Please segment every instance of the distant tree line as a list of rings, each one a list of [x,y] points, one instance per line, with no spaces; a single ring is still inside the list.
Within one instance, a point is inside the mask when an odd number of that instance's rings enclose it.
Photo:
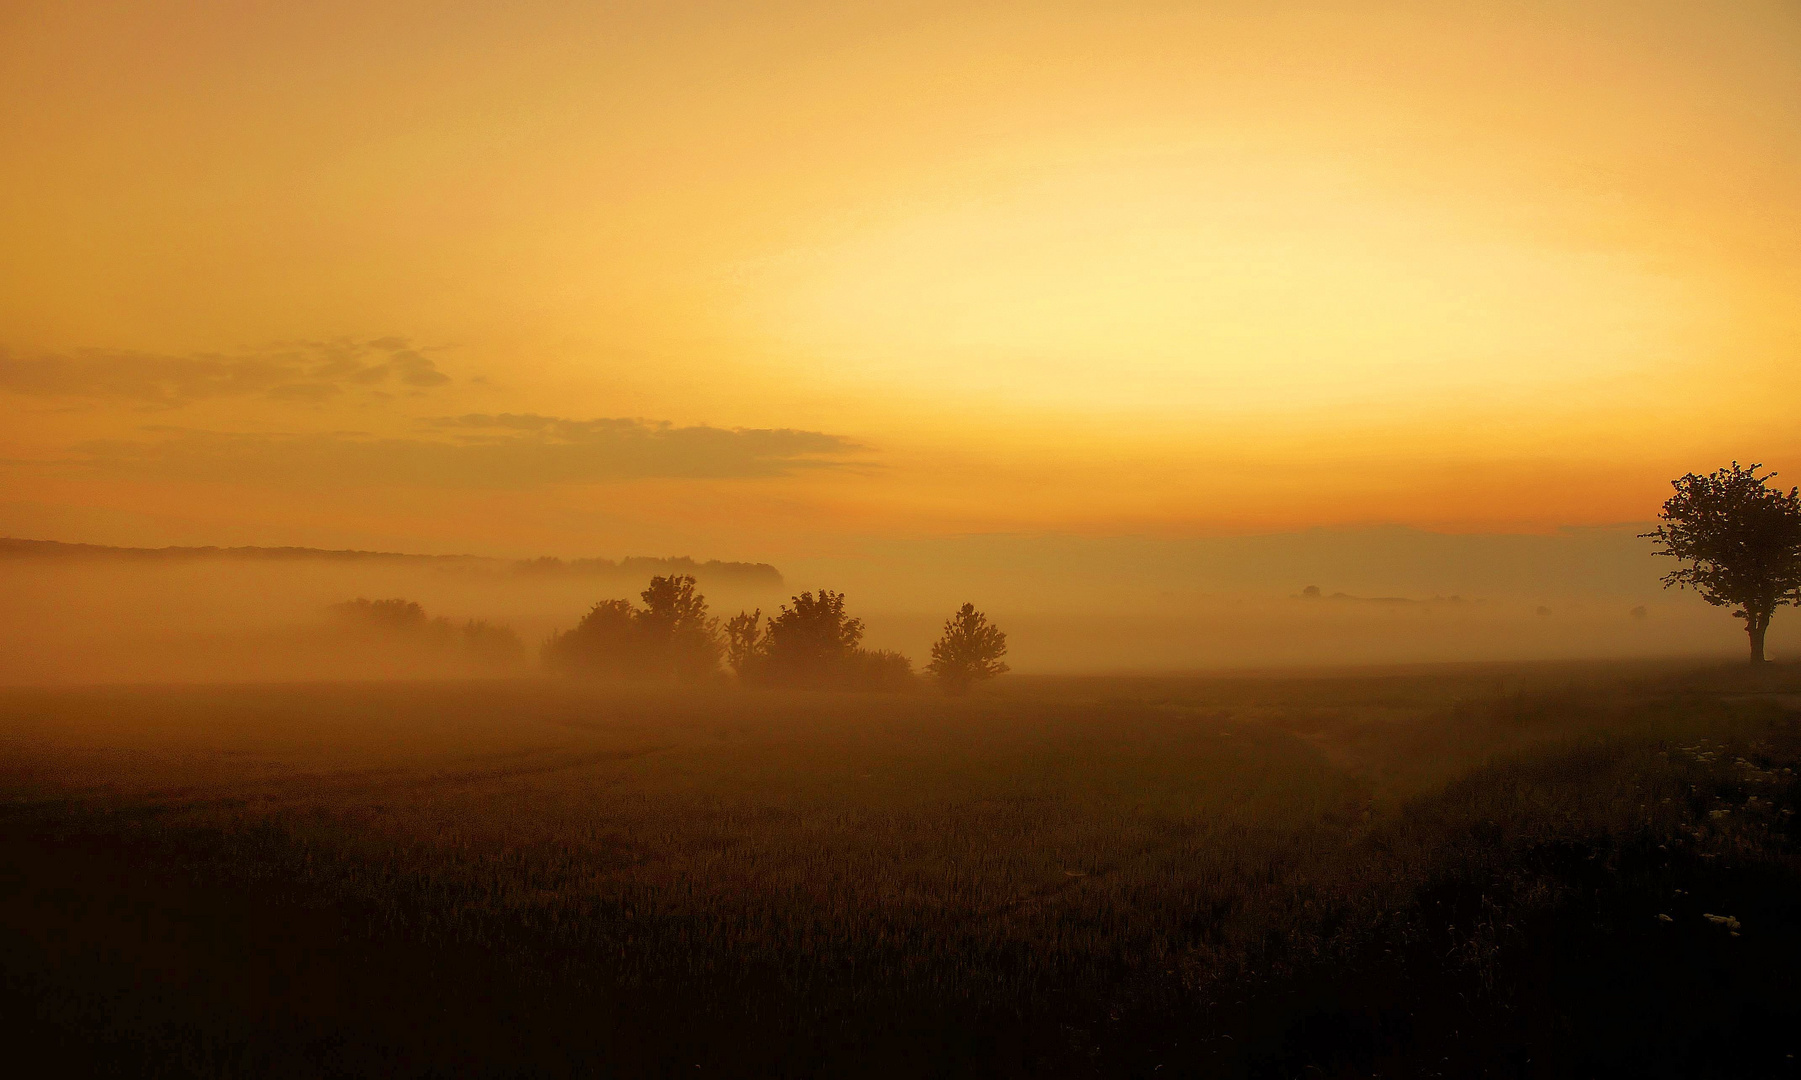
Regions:
[[[693,575],[654,576],[636,604],[623,599],[596,602],[573,629],[551,635],[542,649],[546,667],[567,674],[693,682],[719,677],[721,662],[744,685],[901,691],[918,684],[910,659],[898,652],[863,648],[864,622],[847,613],[844,593],[827,590],[801,592],[768,618],[757,608],[721,621],[710,613]],[[947,622],[927,671],[948,690],[961,693],[977,682],[1005,672],[1005,636],[968,603]]]
[[[781,588],[785,582],[775,566],[763,563],[730,562],[715,560],[699,562],[689,557],[652,558],[631,556],[619,561],[603,558],[563,560],[555,557],[542,557],[512,563],[514,572],[521,575],[560,577],[631,577],[640,575],[703,576],[713,581],[728,582],[735,585],[765,588]]]

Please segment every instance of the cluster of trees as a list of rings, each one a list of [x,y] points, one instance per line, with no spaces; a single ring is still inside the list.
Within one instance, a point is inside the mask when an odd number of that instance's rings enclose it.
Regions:
[[[816,594],[807,591],[796,596],[776,614],[764,620],[760,611],[742,612],[726,624],[727,660],[740,680],[748,684],[822,686],[868,689],[902,689],[915,680],[910,659],[897,652],[861,648],[864,623],[846,614],[844,593],[822,590]]]
[[[721,661],[745,684],[863,689],[904,689],[917,682],[910,659],[898,652],[862,648],[864,621],[847,614],[844,593],[825,590],[797,594],[775,614],[765,617],[759,608],[722,621],[711,615],[692,575],[653,577],[638,606],[622,599],[596,603],[574,629],[553,635],[543,647],[546,666],[565,673],[692,681],[715,677]],[[954,693],[1005,671],[1006,636],[969,603],[946,622],[944,637],[934,646],[928,672]]]
[[[484,667],[507,668],[516,666],[525,660],[525,646],[511,629],[482,620],[467,620],[460,627],[443,616],[429,617],[419,603],[401,598],[377,599],[358,598],[334,605],[331,610],[344,628],[354,634],[405,642],[441,652],[459,652],[465,660]]]
[[[697,590],[695,578],[684,574],[653,577],[648,588],[641,593],[642,608],[626,600],[598,601],[572,630],[551,635],[541,654],[547,667],[564,673],[693,681],[715,674],[723,651],[716,618],[709,616],[705,599]]]
[[[899,652],[863,649],[864,622],[847,614],[843,592],[802,592],[767,619],[758,608],[723,621],[712,616],[692,574],[652,576],[638,606],[624,599],[597,602],[573,629],[552,635],[542,647],[545,666],[564,673],[684,681],[716,678],[722,661],[745,684],[882,689],[903,689],[916,681],[910,660]],[[1801,604],[1801,490],[1772,488],[1761,466],[1735,463],[1709,474],[1688,474],[1675,480],[1657,529],[1647,535],[1663,554],[1685,564],[1664,576],[1666,587],[1694,588],[1710,605],[1729,607],[1744,623],[1754,664],[1765,660],[1765,635],[1776,607]],[[501,666],[517,661],[524,649],[511,630],[476,620],[457,627],[444,618],[429,618],[419,604],[402,599],[358,599],[334,606],[339,617],[358,630],[462,647],[472,656]],[[1006,672],[1006,635],[967,602],[946,621],[926,672],[954,693]],[[1317,597],[1320,590],[1310,586],[1303,595]]]

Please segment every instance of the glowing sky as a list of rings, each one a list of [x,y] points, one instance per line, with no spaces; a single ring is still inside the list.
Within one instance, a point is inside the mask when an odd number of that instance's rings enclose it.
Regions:
[[[1792,3],[1294,4],[359,3],[7,3],[0,13],[0,533],[128,543],[306,543],[505,553],[659,551],[777,559],[847,537],[999,532],[1189,535],[1385,522],[1454,530],[1515,531],[1650,518],[1673,474],[1753,458],[1801,476],[1801,8]]]

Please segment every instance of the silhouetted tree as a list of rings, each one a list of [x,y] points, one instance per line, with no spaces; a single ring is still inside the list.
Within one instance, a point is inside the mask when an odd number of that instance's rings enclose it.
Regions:
[[[637,636],[635,632],[635,610],[629,600],[615,599],[596,602],[573,629],[552,635],[544,644],[542,654],[547,667],[570,674],[603,674],[621,676],[637,671]]]
[[[1665,523],[1646,535],[1660,545],[1659,553],[1689,564],[1664,576],[1665,586],[1692,587],[1711,605],[1734,607],[1733,615],[1745,621],[1753,664],[1764,661],[1765,634],[1775,607],[1801,603],[1801,492],[1792,487],[1787,494],[1766,485],[1776,474],[1757,475],[1760,463],[1744,467],[1735,462],[1708,475],[1688,474],[1671,482],[1676,494],[1665,502],[1660,518]]]
[[[859,689],[903,689],[916,683],[910,660],[896,652],[860,649],[864,626],[861,620],[846,615],[844,594],[825,590],[798,594],[774,616],[763,621],[759,634],[760,611],[739,614],[726,624],[728,660],[744,682]]]
[[[975,609],[972,603],[965,603],[945,624],[943,636],[932,646],[932,660],[927,669],[951,692],[959,693],[967,690],[973,682],[992,678],[1009,670],[1002,658],[1006,652],[1006,634],[988,622],[985,615]]]
[[[542,657],[548,667],[566,672],[649,678],[700,679],[715,673],[722,650],[717,619],[708,617],[705,597],[696,590],[696,580],[690,575],[655,576],[640,595],[645,605],[641,610],[624,599],[597,602],[573,630],[553,635],[545,644]]]
[[[716,672],[722,649],[718,632],[718,621],[708,617],[705,597],[696,590],[696,579],[690,575],[667,575],[652,578],[648,587],[640,594],[646,608],[635,613],[634,620],[645,660],[657,665],[679,680],[692,680]]]
[[[760,608],[750,612],[741,612],[725,623],[725,650],[726,662],[733,672],[742,678],[757,652],[761,614]]]
[[[769,619],[760,646],[760,657],[774,677],[787,681],[817,681],[835,674],[858,647],[864,631],[863,621],[845,615],[845,594],[822,590],[817,594],[804,592],[792,598],[792,606],[784,605],[779,614]]]

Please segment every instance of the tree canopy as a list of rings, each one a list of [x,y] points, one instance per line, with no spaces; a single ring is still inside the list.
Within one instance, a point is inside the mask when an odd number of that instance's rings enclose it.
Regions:
[[[792,598],[791,605],[783,605],[780,613],[769,620],[764,636],[764,657],[772,670],[801,674],[824,671],[838,665],[858,648],[864,633],[864,621],[846,615],[844,593],[822,590],[817,594],[804,592]]]
[[[727,622],[725,648],[729,663],[745,683],[862,689],[901,689],[915,682],[910,661],[900,653],[860,648],[865,624],[846,613],[844,593],[823,590],[798,594],[774,616],[762,621],[760,611],[739,614]]]
[[[690,682],[716,673],[722,650],[717,619],[709,617],[706,602],[691,575],[654,576],[641,595],[642,609],[623,599],[597,601],[574,629],[552,636],[543,649],[546,665],[563,672],[641,678],[670,678]]]
[[[858,689],[904,689],[917,684],[910,660],[898,652],[862,649],[864,622],[847,614],[844,594],[827,590],[799,593],[775,615],[765,619],[760,609],[741,613],[723,622],[710,616],[692,575],[655,576],[640,595],[643,607],[618,599],[596,602],[573,629],[552,635],[543,648],[543,660],[548,668],[572,674],[693,681],[716,674],[722,656],[741,681],[752,684]]]
[[[1737,462],[1707,475],[1690,473],[1671,482],[1676,492],[1665,502],[1656,531],[1645,535],[1659,545],[1658,554],[1678,559],[1687,564],[1663,576],[1665,587],[1693,588],[1711,605],[1734,608],[1733,615],[1744,620],[1753,664],[1763,660],[1765,635],[1774,610],[1781,605],[1801,603],[1801,490],[1792,487],[1785,493],[1767,484],[1776,474],[1757,475],[1761,464],[1742,466]]]
[[[696,579],[690,575],[667,575],[652,578],[647,588],[640,595],[645,607],[634,615],[637,632],[649,662],[677,680],[690,680],[712,674],[716,671],[722,650],[718,630],[718,620],[709,617],[705,597],[696,590]]]
[[[932,646],[932,660],[927,669],[948,689],[954,692],[964,691],[975,682],[992,678],[1009,670],[1002,659],[1006,652],[1006,634],[989,623],[983,613],[975,609],[972,603],[966,603],[946,622],[942,638]]]

